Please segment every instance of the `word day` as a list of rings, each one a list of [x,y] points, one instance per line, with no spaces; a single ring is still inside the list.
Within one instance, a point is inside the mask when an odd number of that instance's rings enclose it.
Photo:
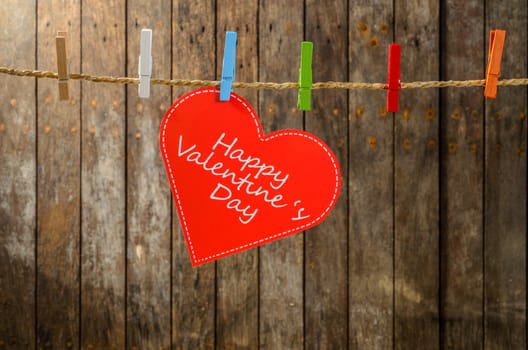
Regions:
[[[248,154],[241,148],[236,148],[238,138],[233,138],[228,141],[227,133],[222,133],[211,148],[207,156],[197,149],[197,144],[186,145],[183,136],[179,134],[178,151],[178,156],[188,162],[196,164],[208,173],[220,179],[227,179],[232,186],[218,182],[208,198],[212,200],[225,201],[227,209],[233,210],[239,214],[238,220],[243,224],[249,224],[256,216],[259,209],[243,203],[241,199],[236,197],[236,191],[247,195],[261,198],[265,204],[277,209],[283,208],[289,205],[279,191],[287,183],[289,175],[271,165],[264,162],[259,158]],[[236,161],[237,166],[231,170],[217,157],[222,157]],[[269,184],[269,189],[264,187]],[[296,207],[299,201],[295,201]]]

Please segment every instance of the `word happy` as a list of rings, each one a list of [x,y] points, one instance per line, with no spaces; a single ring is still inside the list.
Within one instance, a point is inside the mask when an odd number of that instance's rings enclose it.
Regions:
[[[222,133],[213,145],[209,154],[205,156],[198,150],[196,144],[188,146],[184,145],[183,135],[179,135],[178,152],[178,157],[183,158],[188,162],[198,165],[205,171],[221,179],[226,179],[236,188],[231,188],[219,182],[212,191],[209,198],[218,201],[225,201],[227,209],[233,210],[239,214],[239,221],[243,224],[248,224],[255,218],[258,212],[258,208],[253,208],[249,205],[243,204],[241,199],[235,197],[235,190],[250,196],[259,197],[274,208],[282,208],[288,205],[284,200],[283,195],[279,193],[274,195],[269,190],[251,180],[265,179],[271,188],[276,191],[280,190],[287,182],[290,174],[285,174],[271,165],[264,163],[260,158],[249,155],[241,148],[235,148],[239,138],[228,140],[226,134]],[[223,162],[213,160],[217,154],[231,160],[237,161],[237,167],[233,169],[228,169]],[[242,177],[242,172],[250,172]]]

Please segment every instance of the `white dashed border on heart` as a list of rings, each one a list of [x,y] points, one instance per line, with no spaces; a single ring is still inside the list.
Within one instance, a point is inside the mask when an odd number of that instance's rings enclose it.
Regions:
[[[316,138],[308,134],[293,131],[275,132],[269,137],[263,136],[263,130],[252,108],[236,94],[232,93],[231,98],[238,102],[249,112],[256,127],[260,141],[265,142],[281,136],[298,136],[308,139],[321,147],[328,156],[332,163],[335,174],[335,187],[331,200],[325,210],[316,218],[310,222],[296,227],[243,245],[201,258],[197,258],[194,249],[183,209],[175,181],[172,167],[168,157],[166,145],[166,131],[167,125],[174,112],[183,104],[196,95],[207,93],[219,94],[219,90],[215,89],[200,89],[192,92],[180,99],[170,110],[162,126],[161,142],[162,150],[162,155],[167,165],[171,182],[175,193],[177,205],[181,214],[181,223],[191,250],[191,258],[194,265],[199,264],[252,247],[289,234],[295,231],[302,231],[317,224],[321,219],[325,217],[334,205],[337,199],[340,179],[339,170],[333,155],[326,145]]]

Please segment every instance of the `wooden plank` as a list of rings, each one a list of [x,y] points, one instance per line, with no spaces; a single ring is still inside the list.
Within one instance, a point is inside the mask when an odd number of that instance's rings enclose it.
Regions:
[[[217,263],[217,281],[216,347],[222,349],[240,348],[255,349],[258,345],[258,249],[254,249],[224,258]],[[225,31],[236,31],[238,35],[236,62],[236,81],[258,81],[257,13],[258,7],[258,1],[236,0],[218,0],[216,4],[217,14],[217,31],[216,35],[217,45],[217,79],[221,77]],[[241,90],[236,92],[248,100],[252,106],[257,107],[257,90]]]
[[[405,349],[421,348],[425,343],[432,348],[439,347],[439,232],[438,221],[439,217],[438,136],[438,89],[428,90],[403,91],[400,95],[400,110],[395,116],[395,307],[395,347]],[[395,3],[396,24],[395,41],[402,45],[402,81],[431,80],[438,80],[439,64],[438,60],[439,54],[439,5],[437,1],[426,1],[412,0]]]
[[[259,346],[263,349],[303,349],[303,343],[303,240],[303,235],[299,234],[261,247],[259,265],[259,309],[261,310],[259,320]],[[264,81],[294,81],[298,79],[298,70],[300,55],[300,43],[303,38],[303,0],[289,1],[287,8],[281,0],[268,0],[259,2],[259,80]],[[297,108],[297,90],[271,91],[261,90],[259,94],[259,114],[266,133],[286,128],[303,130],[303,115]]]
[[[392,114],[386,112],[386,92],[363,91],[358,90],[350,92],[349,105],[350,116],[349,143],[350,165],[349,194],[350,219],[349,234],[349,285],[353,287],[349,291],[349,339],[351,348],[366,349],[383,349],[392,348],[393,340],[393,241],[394,237],[393,218],[393,193],[394,187],[393,176],[393,135],[394,127]],[[350,54],[349,73],[350,81],[383,82],[387,79],[387,59],[388,45],[393,41],[393,2],[385,0],[371,1],[366,0],[355,3],[349,10],[349,46]]]
[[[80,224],[80,189],[79,185],[81,156],[80,151],[80,82],[68,82],[69,100],[59,101],[58,84],[56,80],[39,80],[37,93],[38,115],[38,200],[37,218],[38,235],[37,256],[37,334],[39,347],[50,348],[77,348],[79,344],[79,320]],[[37,49],[38,69],[57,71],[57,59],[55,37],[58,31],[67,31],[66,42],[67,62],[71,70],[78,72],[80,67],[80,1],[72,1],[67,4],[59,4],[55,2],[38,2],[38,44]]]
[[[347,196],[348,150],[348,120],[347,91],[322,90],[313,92],[312,103],[312,110],[305,115],[306,130],[315,134],[328,144],[336,155],[340,164],[343,184],[339,199],[331,214],[322,224],[306,232],[305,239],[305,346],[309,349],[323,348],[334,349],[344,349],[347,345],[348,332],[347,325],[348,312],[347,307],[347,243],[347,230],[348,200]],[[333,2],[333,6],[322,6],[318,0],[306,1],[305,30],[306,40],[314,42],[313,65],[313,81],[325,81],[330,80],[347,81],[347,31],[348,23],[347,2],[342,0]]]
[[[481,88],[451,89],[441,90],[442,103],[441,128],[441,197],[440,201],[441,211],[441,303],[442,307],[441,324],[443,349],[471,349],[482,348],[483,334],[483,212],[483,157],[484,153],[483,134],[483,97]],[[444,8],[442,23],[443,43],[441,48],[443,71],[442,80],[457,80],[476,79],[481,76],[484,69],[483,47],[484,5],[481,1],[475,0],[462,2],[448,0]]]
[[[192,267],[178,219],[178,215],[174,209],[173,214],[173,278],[172,293],[173,303],[172,307],[173,323],[172,341],[175,349],[213,349],[215,344],[215,263],[210,263],[194,268]],[[215,80],[215,5],[213,0],[188,1],[180,0],[173,3],[173,46],[172,68],[174,78],[208,79]],[[175,88],[173,95],[173,101],[191,89]]]
[[[36,184],[36,159],[35,144],[36,140],[35,79],[12,77],[1,75],[0,80],[0,173],[0,239],[0,348],[30,349],[36,346],[35,329],[35,258],[36,200],[35,188]],[[16,0],[0,1],[0,28],[0,60],[3,66],[34,68],[36,64],[34,55],[36,42],[34,35],[36,24],[36,5],[31,2],[20,3]],[[11,15],[16,7],[17,16]]]
[[[82,205],[82,218],[81,329],[81,348],[93,348],[120,349],[125,347],[125,270],[126,266],[125,235],[125,203],[126,199],[125,176],[125,131],[125,87],[117,84],[107,84],[101,85],[89,82],[82,82],[82,165],[81,169]],[[125,49],[125,0],[118,0],[109,4],[96,1],[82,1],[82,71],[87,73],[120,76],[125,75],[126,54]]]
[[[128,229],[127,246],[127,301],[126,340],[128,349],[170,349],[171,339],[171,206],[170,189],[167,183],[158,143],[159,124],[171,100],[170,88],[162,86],[152,86],[149,98],[139,99],[137,85],[128,85],[127,92],[127,224]],[[171,3],[160,0],[147,2],[129,1],[127,7],[127,63],[128,76],[138,76],[138,58],[140,51],[140,35],[143,28],[152,28],[152,76],[165,78],[170,76],[171,68]]]
[[[527,171],[526,152],[528,103],[526,87],[499,88],[496,100],[486,100],[485,132],[486,136],[485,185],[485,253],[484,258],[485,270],[485,348],[490,349],[508,348],[513,349],[526,348],[526,223],[526,202],[527,198],[526,185]],[[528,76],[528,56],[527,39],[528,4],[523,0],[510,1],[507,7],[499,1],[488,0],[486,4],[486,34],[485,41],[487,49],[489,31],[493,29],[507,29],[506,38],[501,67],[501,78]]]

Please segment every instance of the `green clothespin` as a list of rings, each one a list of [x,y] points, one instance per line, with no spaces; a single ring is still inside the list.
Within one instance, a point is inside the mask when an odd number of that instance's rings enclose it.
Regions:
[[[301,59],[299,75],[298,107],[299,110],[308,111],[311,109],[311,100],[312,78],[312,63],[313,43],[304,41],[301,45]]]

